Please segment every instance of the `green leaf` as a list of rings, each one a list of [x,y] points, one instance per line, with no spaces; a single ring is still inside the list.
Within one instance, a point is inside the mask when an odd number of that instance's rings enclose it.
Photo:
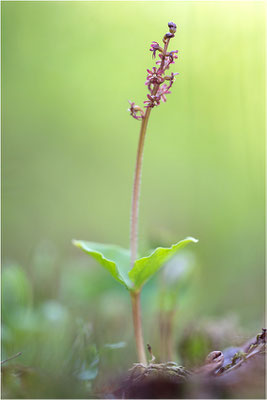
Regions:
[[[124,249],[118,246],[102,244],[77,240],[73,240],[73,244],[78,247],[91,256],[103,266],[115,279],[129,290],[137,291],[173,256],[181,249],[190,243],[199,241],[191,237],[189,237],[173,245],[169,248],[158,248],[152,252],[149,256],[137,259],[131,271],[130,268],[130,254],[129,250]]]
[[[91,256],[103,266],[114,278],[128,289],[132,289],[133,285],[129,278],[128,273],[130,269],[130,251],[118,246],[77,240],[73,240],[73,244]]]
[[[129,276],[132,281],[134,285],[134,290],[139,290],[165,263],[181,249],[190,243],[197,243],[198,241],[196,238],[189,237],[173,245],[169,248],[164,248],[160,247],[154,250],[154,252],[150,255],[137,260],[136,261],[132,269],[129,273]]]

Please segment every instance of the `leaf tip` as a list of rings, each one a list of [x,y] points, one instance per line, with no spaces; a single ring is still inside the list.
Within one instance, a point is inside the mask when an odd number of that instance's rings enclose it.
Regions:
[[[198,243],[199,241],[199,240],[193,237],[190,237],[190,236],[185,239],[188,240],[189,240],[195,243]]]
[[[81,246],[80,247],[80,242],[78,240],[72,239],[72,241],[71,241],[73,245],[80,248]]]

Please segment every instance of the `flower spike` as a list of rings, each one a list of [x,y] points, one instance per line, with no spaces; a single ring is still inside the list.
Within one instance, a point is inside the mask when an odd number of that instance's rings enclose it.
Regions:
[[[175,76],[179,73],[172,73],[169,75],[164,75],[172,63],[173,65],[178,57],[178,50],[167,51],[170,39],[174,37],[177,29],[175,22],[168,22],[169,31],[163,36],[163,47],[160,46],[158,42],[154,41],[151,44],[149,49],[152,53],[152,58],[156,58],[157,54],[159,59],[156,62],[156,66],[146,70],[148,74],[145,83],[148,88],[147,100],[143,101],[146,109],[155,107],[159,105],[161,101],[166,103],[166,95],[170,93],[170,89],[175,80]],[[131,115],[138,120],[142,120],[145,115],[143,109],[131,102],[129,102],[131,106],[129,110]],[[168,80],[168,84],[164,83]]]

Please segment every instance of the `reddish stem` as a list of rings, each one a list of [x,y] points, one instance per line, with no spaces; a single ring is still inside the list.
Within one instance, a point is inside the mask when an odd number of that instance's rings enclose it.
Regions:
[[[131,267],[133,267],[137,257],[138,243],[138,224],[139,204],[141,180],[142,163],[143,159],[145,135],[149,118],[151,111],[151,107],[147,107],[144,117],[142,119],[138,146],[136,164],[134,181],[132,202],[131,225],[131,235],[130,239],[131,257]],[[145,365],[147,364],[143,338],[141,313],[140,298],[140,292],[131,292],[133,320],[137,350],[139,361]],[[165,42],[160,69],[163,68],[168,45],[169,43],[169,38]],[[159,88],[160,84],[155,84],[152,92],[152,96],[156,94]]]
[[[133,267],[135,261],[137,257],[138,245],[138,224],[139,208],[139,204],[141,181],[141,176],[144,146],[146,131],[151,110],[151,107],[148,107],[143,118],[140,131],[138,147],[134,180],[132,201],[131,224],[130,249],[131,247],[131,266]],[[169,43],[169,39],[167,39],[165,43],[164,49],[162,54],[162,58],[160,66],[160,69],[163,69],[165,58],[167,52],[167,48]],[[155,84],[152,92],[152,96],[156,94],[159,88],[160,84]]]

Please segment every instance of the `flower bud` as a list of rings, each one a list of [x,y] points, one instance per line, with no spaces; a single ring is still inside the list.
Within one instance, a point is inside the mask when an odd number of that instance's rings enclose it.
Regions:
[[[173,33],[173,35],[176,31],[177,27],[175,23],[173,22],[169,22],[168,25],[170,33]]]
[[[174,37],[174,33],[173,33],[167,32],[169,33],[166,33],[163,39],[164,44],[165,43],[167,39],[173,38]]]

